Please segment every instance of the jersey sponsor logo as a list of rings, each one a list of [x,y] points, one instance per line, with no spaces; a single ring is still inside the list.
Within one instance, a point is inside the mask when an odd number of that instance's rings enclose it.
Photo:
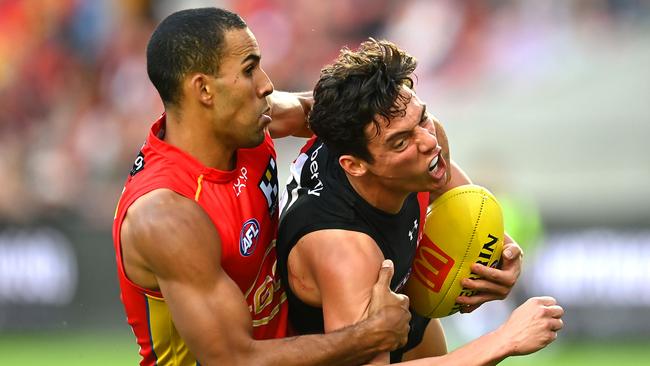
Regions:
[[[233,185],[233,188],[238,198],[241,193],[242,189],[246,187],[247,179],[248,179],[247,174],[248,172],[246,167],[242,167],[240,170],[240,173],[236,181]]]
[[[324,187],[322,181],[319,177],[320,174],[318,161],[316,159],[318,156],[320,150],[324,145],[322,142],[311,154],[310,158],[309,169],[310,177],[314,182],[313,188],[308,189],[308,194],[313,195],[320,197],[321,192]]]
[[[260,225],[256,219],[253,218],[246,221],[243,226],[240,233],[240,254],[245,257],[250,256],[255,250],[259,240],[260,232]]]
[[[271,157],[265,171],[260,180],[258,185],[261,190],[267,201],[268,208],[270,216],[274,214],[278,204],[278,191],[277,168],[276,163],[273,157]]]
[[[140,151],[137,156],[134,162],[134,164],[131,170],[130,171],[130,176],[133,176],[139,172],[144,169],[145,164],[144,155],[142,151]]]

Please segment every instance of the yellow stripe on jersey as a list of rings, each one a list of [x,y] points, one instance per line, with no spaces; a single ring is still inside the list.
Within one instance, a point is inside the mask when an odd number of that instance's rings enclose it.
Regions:
[[[195,359],[178,333],[172,321],[170,312],[164,299],[156,297],[150,295],[146,295],[148,305],[149,327],[154,351],[157,358],[157,365],[194,366],[198,364]]]
[[[200,175],[197,180],[197,189],[195,195],[195,201],[198,202],[199,198],[202,188],[202,181],[204,176],[202,175]]]
[[[119,206],[122,196],[120,196],[116,205],[115,211],[114,214],[114,221],[117,217],[118,211],[119,210]],[[123,194],[126,188],[125,186],[122,191],[121,195]]]

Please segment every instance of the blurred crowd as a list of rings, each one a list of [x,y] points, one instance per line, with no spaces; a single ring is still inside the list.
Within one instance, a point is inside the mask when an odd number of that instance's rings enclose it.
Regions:
[[[29,223],[55,215],[71,215],[94,227],[108,228],[125,178],[150,125],[164,109],[147,77],[145,53],[146,43],[156,24],[169,13],[182,8],[205,6],[225,7],[240,13],[258,38],[263,56],[262,64],[278,89],[294,91],[311,89],[318,77],[320,68],[334,58],[342,46],[355,47],[369,36],[392,40],[418,57],[417,86],[426,97],[442,93],[462,93],[468,91],[477,79],[513,72],[524,78],[534,78],[539,65],[557,56],[551,51],[572,46],[571,39],[586,37],[606,42],[610,30],[645,22],[650,14],[650,3],[642,0],[329,0],[165,1],[129,0],[0,0],[0,223]]]

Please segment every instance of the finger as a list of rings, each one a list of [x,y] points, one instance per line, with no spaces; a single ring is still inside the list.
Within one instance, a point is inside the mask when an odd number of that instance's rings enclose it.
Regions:
[[[403,294],[396,294],[400,299],[400,303],[402,307],[410,313],[409,309],[410,307],[410,301],[409,297]]]
[[[552,306],[547,306],[547,313],[550,317],[555,318],[561,318],[564,314],[564,310],[561,306],[557,305],[550,305]]]
[[[560,319],[553,319],[553,321],[549,323],[550,327],[551,330],[555,332],[559,331],[560,330],[564,327],[563,321]]]
[[[515,242],[511,242],[511,243],[506,244],[503,246],[502,255],[503,258],[508,261],[519,259],[523,258],[523,251],[521,247]]]
[[[460,296],[456,298],[456,302],[463,305],[473,306],[477,306],[489,301],[498,300],[502,300],[503,298],[502,296],[498,296],[491,294],[487,294],[479,293],[470,297],[466,296]]]
[[[473,305],[469,306],[465,306],[461,307],[460,312],[463,313],[470,313],[477,309],[480,305]]]
[[[549,296],[541,296],[537,297],[534,297],[529,299],[528,301],[534,301],[546,306],[550,306],[558,304],[557,303],[557,302],[553,297]]]
[[[392,277],[394,273],[394,269],[393,262],[387,259],[383,261],[380,269],[378,279],[375,286],[386,288],[390,288],[390,284]]]
[[[464,279],[460,282],[464,288],[472,290],[476,290],[478,292],[483,292],[505,297],[510,293],[510,287],[502,285],[492,282],[486,280],[478,279],[473,280],[471,279]]]
[[[475,263],[471,265],[471,270],[474,274],[478,275],[484,279],[495,283],[509,287],[513,287],[518,277],[520,272],[518,267],[516,267],[505,270],[488,267],[480,264]]]

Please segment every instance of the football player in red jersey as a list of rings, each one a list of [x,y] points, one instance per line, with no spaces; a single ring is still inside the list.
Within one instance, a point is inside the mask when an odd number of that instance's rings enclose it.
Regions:
[[[298,95],[273,92],[273,86],[260,64],[261,54],[254,36],[238,15],[222,9],[204,8],[180,11],[164,19],[151,36],[147,49],[147,71],[165,106],[165,113],[154,123],[129,175],[116,209],[113,234],[122,299],[129,322],[140,346],[141,365],[263,365],[360,364],[372,358],[376,353],[389,351],[404,344],[408,330],[408,299],[390,291],[388,285],[392,272],[390,261],[380,270],[369,306],[369,315],[365,321],[331,334],[281,338],[288,335],[286,295],[276,273],[275,241],[278,216],[278,191],[276,157],[271,137],[291,134],[301,136],[311,135],[304,122],[309,101]]]

